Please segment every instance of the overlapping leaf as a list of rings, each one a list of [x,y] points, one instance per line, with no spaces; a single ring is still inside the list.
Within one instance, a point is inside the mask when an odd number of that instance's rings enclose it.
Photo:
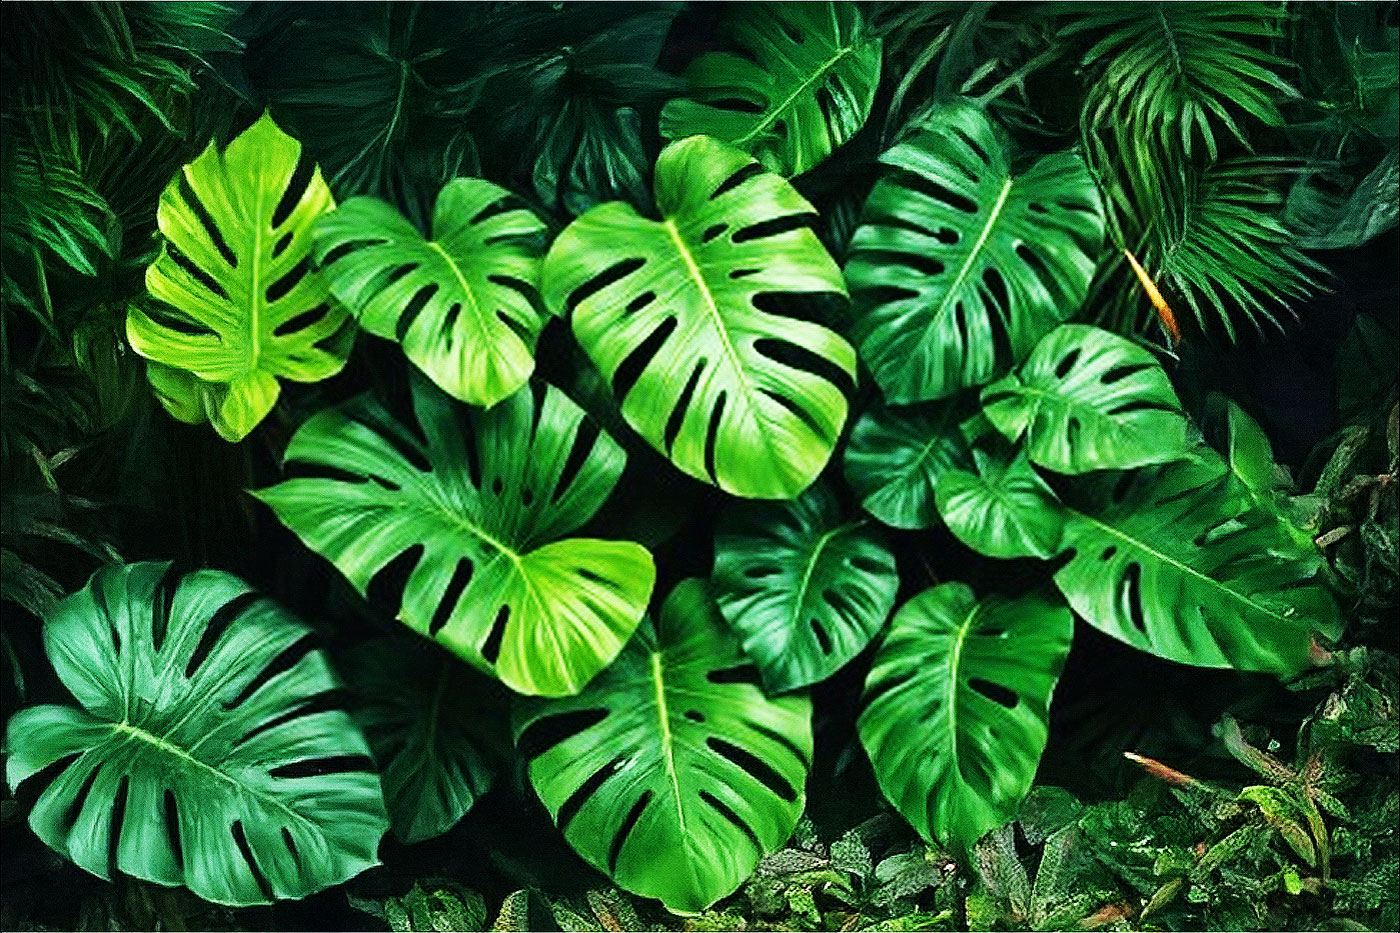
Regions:
[[[1035,595],[1010,601],[995,597],[979,602],[969,586],[950,582],[921,593],[898,610],[869,673],[858,729],[883,793],[924,838],[964,850],[1011,817],[1030,786],[1047,739],[1050,700],[1073,635],[1073,616],[1063,605]]]
[[[534,369],[533,344],[544,321],[530,298],[538,287],[539,264],[536,241],[544,225],[526,209],[500,207],[510,193],[486,180],[462,178],[449,182],[439,194],[433,217],[433,239],[426,239],[388,203],[371,197],[352,198],[316,224],[316,254],[332,291],[369,333],[402,343],[406,355],[442,389],[462,401],[489,407],[519,389]]]
[[[586,423],[584,413],[558,390],[545,386],[537,398],[527,387],[488,411],[464,410],[422,381],[415,383],[412,415],[400,422],[366,396],[315,415],[294,435],[284,458],[300,474],[256,493],[309,547],[331,560],[362,594],[381,571],[406,581],[394,607],[400,620],[521,693],[555,695],[576,693],[618,653],[642,616],[654,581],[654,566],[646,549],[632,542],[560,537],[578,528],[600,508],[622,471],[625,455],[613,440]]]
[[[307,896],[377,864],[376,847],[387,825],[382,795],[364,739],[347,713],[324,701],[340,685],[306,628],[227,573],[205,570],[180,578],[167,565],[147,563],[104,568],[81,590],[59,603],[45,620],[44,643],[57,674],[79,705],[34,706],[16,713],[6,729],[7,775],[11,787],[64,761],[29,813],[30,824],[41,839],[85,869],[107,879],[123,874],[165,885],[183,884],[203,899],[225,904],[246,905]]]
[[[733,9],[722,27],[739,51],[706,53],[690,65],[685,75],[691,96],[670,101],[661,113],[661,133],[670,140],[701,134],[712,136],[754,155],[766,168],[786,176],[800,175],[819,163],[860,129],[870,112],[881,73],[881,40],[865,28],[860,7],[850,2],[814,2],[797,4],[744,4]]]
[[[899,585],[894,559],[875,529],[864,523],[841,523],[838,503],[826,488],[817,484],[791,503],[737,504],[727,513],[717,531],[713,583],[719,607],[741,639],[745,653],[758,664],[769,691],[782,692],[815,683],[831,675],[864,648],[886,620]]]
[[[854,425],[844,456],[844,474],[866,511],[885,524],[902,530],[934,527],[939,521],[934,495],[939,478],[952,470],[972,467],[969,443],[960,428],[959,419],[964,412],[952,402],[912,406],[884,406],[869,411]]]
[[[598,206],[577,219],[556,239],[545,261],[544,288],[551,309],[571,314],[574,335],[616,392],[626,421],[681,470],[738,496],[789,499],[804,490],[827,463],[848,411],[843,386],[855,377],[855,353],[841,337],[824,326],[773,311],[778,295],[845,294],[839,270],[805,222],[813,209],[787,182],[763,170],[742,153],[703,135],[668,145],[656,164],[655,189],[661,220],[649,220],[621,201]]]
[[[743,656],[705,582],[691,578],[679,584],[664,603],[656,630],[644,624],[619,658],[580,695],[564,699],[524,701],[517,706],[516,732],[518,752],[527,760],[531,782],[572,846],[589,862],[630,892],[657,898],[674,910],[699,911],[738,888],[764,855],[787,840],[802,810],[806,777],[812,757],[811,706],[806,696],[767,697],[758,684],[758,672]]]
[[[147,269],[146,287],[162,306],[132,305],[127,317],[127,336],[136,352],[156,364],[151,379],[167,408],[181,420],[208,420],[226,440],[241,440],[269,413],[280,392],[279,378],[308,383],[325,379],[343,368],[354,326],[331,297],[324,279],[311,266],[313,221],[333,207],[330,191],[316,168],[307,176],[300,171],[302,144],[281,131],[266,114],[221,151],[212,143],[172,181],[162,196],[156,217],[165,242],[158,259]]]
[[[953,535],[973,550],[992,557],[1003,558],[1033,557],[1049,558],[1058,553],[1064,518],[1063,511],[1055,494],[1031,465],[1023,451],[990,453],[981,449],[973,449],[976,471],[950,470],[938,478],[934,498],[940,515]]]
[[[1026,356],[1045,333],[1077,311],[1086,294],[1104,231],[1101,203],[1092,177],[1079,155],[1064,152],[1041,158],[1023,170],[1014,170],[1008,142],[980,111],[966,104],[937,108],[911,137],[880,157],[887,173],[870,194],[845,269],[856,311],[855,332],[861,354],[888,402],[903,403],[942,398],[987,382]]]

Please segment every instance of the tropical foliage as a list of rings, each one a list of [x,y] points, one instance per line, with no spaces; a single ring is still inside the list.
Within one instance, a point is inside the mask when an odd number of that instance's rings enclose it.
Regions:
[[[90,3],[5,5],[0,123],[0,463],[5,871],[0,926],[24,929],[1395,929],[1400,859],[1397,716],[1397,180],[1400,30],[1393,5],[1314,3],[929,4],[822,2],[798,4]]]

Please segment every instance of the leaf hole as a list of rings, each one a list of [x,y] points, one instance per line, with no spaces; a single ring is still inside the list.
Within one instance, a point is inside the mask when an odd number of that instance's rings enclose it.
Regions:
[[[817,218],[817,214],[808,212],[769,219],[737,230],[731,237],[731,243],[738,244],[754,240],[778,236],[793,231],[813,228]]]
[[[754,178],[765,173],[764,169],[756,162],[750,162],[739,169],[718,186],[710,196],[711,201],[716,200]],[[742,100],[736,100],[733,109],[746,109],[752,107],[757,108],[747,112],[758,113],[762,110],[761,106]]]
[[[509,618],[510,610],[508,605],[501,605],[498,610],[486,639],[481,648],[482,657],[490,664],[494,665],[498,660],[503,640],[505,628]]]
[[[1019,697],[1015,692],[1000,684],[981,678],[974,677],[969,679],[968,686],[973,690],[984,697],[1008,709],[1013,709],[1019,704]]]
[[[212,651],[223,634],[235,621],[262,598],[254,592],[244,592],[233,598],[221,606],[212,614],[201,635],[186,665],[185,675],[187,679],[192,677]]]
[[[401,552],[374,573],[366,588],[366,600],[372,604],[396,613],[402,605],[405,590],[425,551],[425,546],[419,542]]]
[[[463,593],[474,573],[474,562],[469,558],[463,557],[458,561],[448,585],[439,601],[429,625],[428,634],[434,638],[449,621]]]
[[[567,740],[597,725],[608,715],[607,710],[594,708],[547,715],[529,724],[516,741],[517,752],[527,761],[533,761]]]
[[[298,314],[277,326],[274,330],[274,337],[285,337],[311,327],[323,320],[331,310],[331,305],[327,302],[323,302],[304,312]]]
[[[307,632],[282,651],[264,666],[253,679],[249,681],[233,700],[222,704],[225,710],[230,711],[240,706],[271,680],[278,676],[291,670],[317,646],[317,639],[314,633]]]
[[[236,819],[231,826],[231,834],[236,846],[248,868],[251,875],[264,900],[271,903],[274,899],[273,892],[266,877],[257,863],[246,836],[242,821]]]
[[[299,154],[297,164],[271,217],[270,226],[274,231],[285,223],[303,197],[316,171],[316,165],[308,156],[303,147]]]
[[[791,803],[797,799],[797,792],[785,778],[760,758],[747,750],[715,736],[711,736],[706,739],[707,746],[713,751],[747,773],[774,794]]]
[[[611,843],[608,860],[609,872],[615,876],[620,855],[625,844],[652,797],[652,791],[646,789],[638,798],[620,825]]]
[[[646,263],[644,258],[632,258],[619,261],[591,278],[573,290],[566,299],[566,308],[571,313],[583,302],[604,289],[620,281],[640,269]]]
[[[635,347],[626,356],[615,369],[611,380],[615,399],[623,400],[678,326],[678,319],[674,316],[669,316],[662,321]]]

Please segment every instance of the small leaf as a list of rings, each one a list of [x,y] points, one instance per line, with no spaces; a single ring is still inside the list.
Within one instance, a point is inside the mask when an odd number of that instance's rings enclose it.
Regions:
[[[1004,558],[1031,557],[1050,558],[1059,552],[1064,516],[1058,498],[1030,464],[1023,450],[996,457],[980,449],[973,450],[977,473],[951,469],[937,480],[935,495],[940,515],[954,536],[974,550],[991,557]]]

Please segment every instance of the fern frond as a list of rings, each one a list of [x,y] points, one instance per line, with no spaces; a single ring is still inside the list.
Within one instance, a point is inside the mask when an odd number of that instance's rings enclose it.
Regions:
[[[1229,311],[1236,308],[1259,331],[1262,321],[1281,328],[1280,314],[1291,314],[1290,303],[1304,298],[1316,289],[1324,268],[1297,249],[1281,218],[1282,197],[1265,180],[1280,173],[1278,161],[1250,159],[1223,162],[1204,171],[1187,193],[1180,225],[1166,233],[1158,272],[1168,287],[1183,299],[1203,329],[1218,321],[1232,342],[1237,336]]]

